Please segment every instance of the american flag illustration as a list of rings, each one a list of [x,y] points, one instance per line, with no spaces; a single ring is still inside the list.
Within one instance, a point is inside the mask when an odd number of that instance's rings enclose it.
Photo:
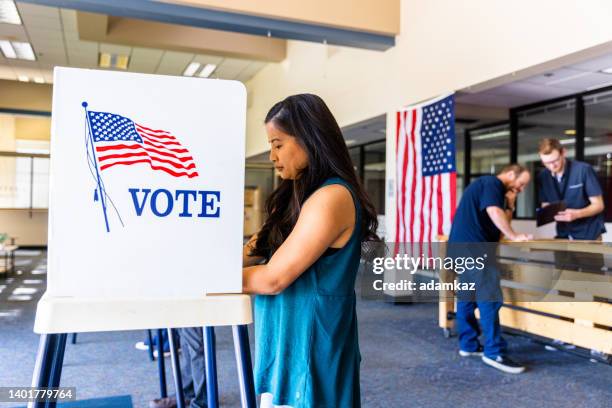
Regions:
[[[137,123],[126,117],[111,113],[103,112],[87,111],[92,136],[100,171],[119,165],[132,165],[140,163],[148,163],[151,169],[162,171],[174,177],[185,177],[192,178],[198,176],[198,174],[194,160],[189,150],[182,146],[175,136],[168,131],[153,129]]]
[[[409,107],[397,112],[396,154],[396,217],[395,242],[403,242],[420,243],[437,241],[437,236],[449,234],[456,207],[456,173],[455,152],[454,101],[453,94],[418,105]]]

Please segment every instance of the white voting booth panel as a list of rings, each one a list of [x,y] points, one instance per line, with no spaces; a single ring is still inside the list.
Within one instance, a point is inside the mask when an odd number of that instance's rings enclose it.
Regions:
[[[50,180],[48,295],[103,299],[148,299],[201,297],[205,293],[241,293],[244,163],[246,91],[240,82],[65,68],[56,68],[54,80]]]

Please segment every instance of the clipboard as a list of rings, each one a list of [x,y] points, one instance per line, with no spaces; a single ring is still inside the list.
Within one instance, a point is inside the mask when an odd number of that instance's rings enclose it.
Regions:
[[[558,213],[566,209],[568,207],[564,201],[557,201],[559,202],[554,202],[545,207],[536,209],[536,226],[538,227],[555,221],[554,218]]]

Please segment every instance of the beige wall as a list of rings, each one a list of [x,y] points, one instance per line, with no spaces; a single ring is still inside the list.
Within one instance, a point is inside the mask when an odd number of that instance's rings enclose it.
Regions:
[[[17,139],[40,140],[50,140],[50,135],[51,117],[16,116],[15,119],[15,136]]]
[[[164,0],[168,3],[176,3],[240,13],[249,14],[286,20],[304,22],[392,35],[398,33],[399,25],[398,13],[400,0],[307,0],[286,0],[282,1],[276,0],[185,0]]]
[[[27,83],[8,80],[0,80],[0,108],[9,109],[21,109],[26,110],[51,111],[52,91],[52,85],[46,84]]]
[[[38,246],[47,246],[47,232],[48,212],[45,210],[34,210],[30,218],[30,210],[18,209],[0,209],[0,232],[8,233],[9,237],[15,237],[17,245]]]
[[[554,60],[560,61],[572,54],[591,51],[594,46],[601,52],[612,44],[612,2],[592,0],[516,0],[511,2],[484,0],[401,0],[401,30],[395,47],[384,52],[368,51],[292,41],[288,42],[288,58],[281,63],[268,65],[247,83],[251,99],[247,122],[247,156],[268,150],[262,120],[273,103],[288,95],[301,92],[317,93],[326,100],[342,127],[383,113],[392,113],[399,107],[514,73]],[[388,115],[387,138],[387,173],[393,184],[394,164],[393,115]],[[393,196],[387,194],[387,225],[393,225]]]

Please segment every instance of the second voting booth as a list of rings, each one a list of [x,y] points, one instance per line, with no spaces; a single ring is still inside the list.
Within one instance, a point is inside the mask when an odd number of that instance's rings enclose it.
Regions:
[[[242,294],[242,237],[246,92],[240,82],[65,68],[56,68],[54,80],[50,183],[48,289],[38,305],[34,331],[42,335],[33,380],[34,387],[59,387],[66,333],[159,328],[233,326],[243,406],[255,406],[252,373],[246,326],[252,322],[250,298]],[[217,398],[214,355],[214,332],[205,330],[209,404],[215,406]],[[31,402],[29,406],[44,406],[44,402]],[[179,362],[173,355],[173,365]]]

